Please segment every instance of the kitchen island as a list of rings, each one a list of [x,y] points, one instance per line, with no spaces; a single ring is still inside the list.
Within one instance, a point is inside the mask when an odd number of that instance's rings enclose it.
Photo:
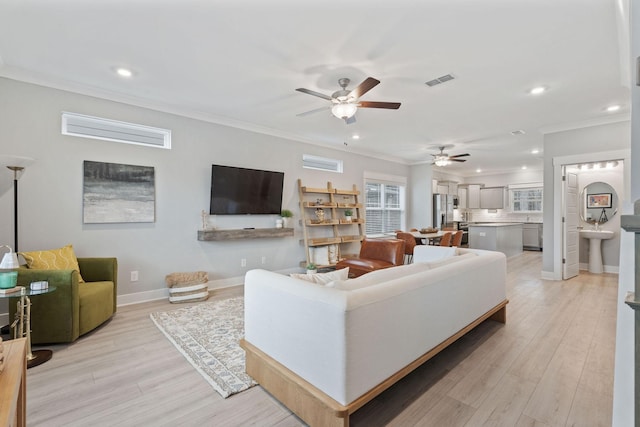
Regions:
[[[469,223],[468,227],[469,237],[469,248],[476,249],[482,249],[503,252],[508,258],[523,252],[523,223]]]

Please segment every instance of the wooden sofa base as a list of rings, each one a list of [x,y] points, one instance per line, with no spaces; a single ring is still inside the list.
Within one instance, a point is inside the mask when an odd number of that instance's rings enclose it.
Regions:
[[[506,324],[506,306],[509,300],[505,300],[453,335],[357,399],[346,406],[342,405],[308,382],[245,340],[241,340],[240,344],[246,353],[246,373],[252,377],[265,389],[294,413],[311,426],[349,426],[349,416],[391,386],[443,350],[458,339],[487,319],[491,319]]]

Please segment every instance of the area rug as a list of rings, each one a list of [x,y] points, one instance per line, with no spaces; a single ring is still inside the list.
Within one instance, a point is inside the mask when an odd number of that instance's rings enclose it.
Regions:
[[[222,397],[226,398],[256,385],[255,381],[245,373],[245,352],[239,347],[239,341],[244,335],[244,304],[243,297],[235,297],[229,299],[205,302],[172,311],[151,313],[150,317],[156,325],[183,355]]]

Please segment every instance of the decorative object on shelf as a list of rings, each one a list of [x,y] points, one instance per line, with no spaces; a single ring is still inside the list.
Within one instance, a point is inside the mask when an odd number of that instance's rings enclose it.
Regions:
[[[215,228],[213,225],[209,224],[209,222],[210,216],[206,210],[202,210],[201,213],[202,226],[202,230],[214,230]]]
[[[283,228],[284,220],[283,218],[278,218],[280,219],[276,219],[276,228]]]
[[[152,167],[89,161],[84,161],[83,204],[83,223],[149,223],[155,221],[155,171]]]
[[[338,245],[334,244],[328,246],[328,255],[329,263],[331,264],[335,264],[339,261],[338,252]]]
[[[287,209],[283,209],[281,212],[281,216],[283,221],[283,227],[286,228],[292,228],[292,223],[293,213],[292,211]]]
[[[312,263],[308,263],[310,264],[307,264],[306,269],[307,274],[313,274],[317,273],[317,268],[316,264]]]
[[[19,262],[16,254],[11,247],[6,245],[2,245],[1,247],[5,247],[10,250],[4,255],[0,264],[0,289],[6,289],[15,288],[17,284],[17,278],[18,272],[16,271],[19,267]]]
[[[347,222],[352,222],[352,217],[353,213],[351,209],[346,209],[344,212],[345,218]]]
[[[316,217],[319,222],[319,223],[323,223],[325,219],[325,213],[323,209],[321,208],[317,208],[315,211],[315,213]]]

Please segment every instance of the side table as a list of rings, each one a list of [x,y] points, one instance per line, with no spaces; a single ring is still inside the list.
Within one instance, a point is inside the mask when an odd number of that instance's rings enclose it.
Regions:
[[[31,346],[31,324],[30,320],[31,314],[31,301],[29,297],[39,295],[50,293],[56,290],[56,286],[50,286],[46,289],[40,290],[33,290],[25,286],[21,290],[12,293],[0,294],[0,298],[19,298],[17,307],[16,318],[11,325],[14,339],[19,338],[26,338],[27,342],[27,368],[31,368],[39,365],[51,359],[52,355],[52,350],[45,349],[32,351]]]

